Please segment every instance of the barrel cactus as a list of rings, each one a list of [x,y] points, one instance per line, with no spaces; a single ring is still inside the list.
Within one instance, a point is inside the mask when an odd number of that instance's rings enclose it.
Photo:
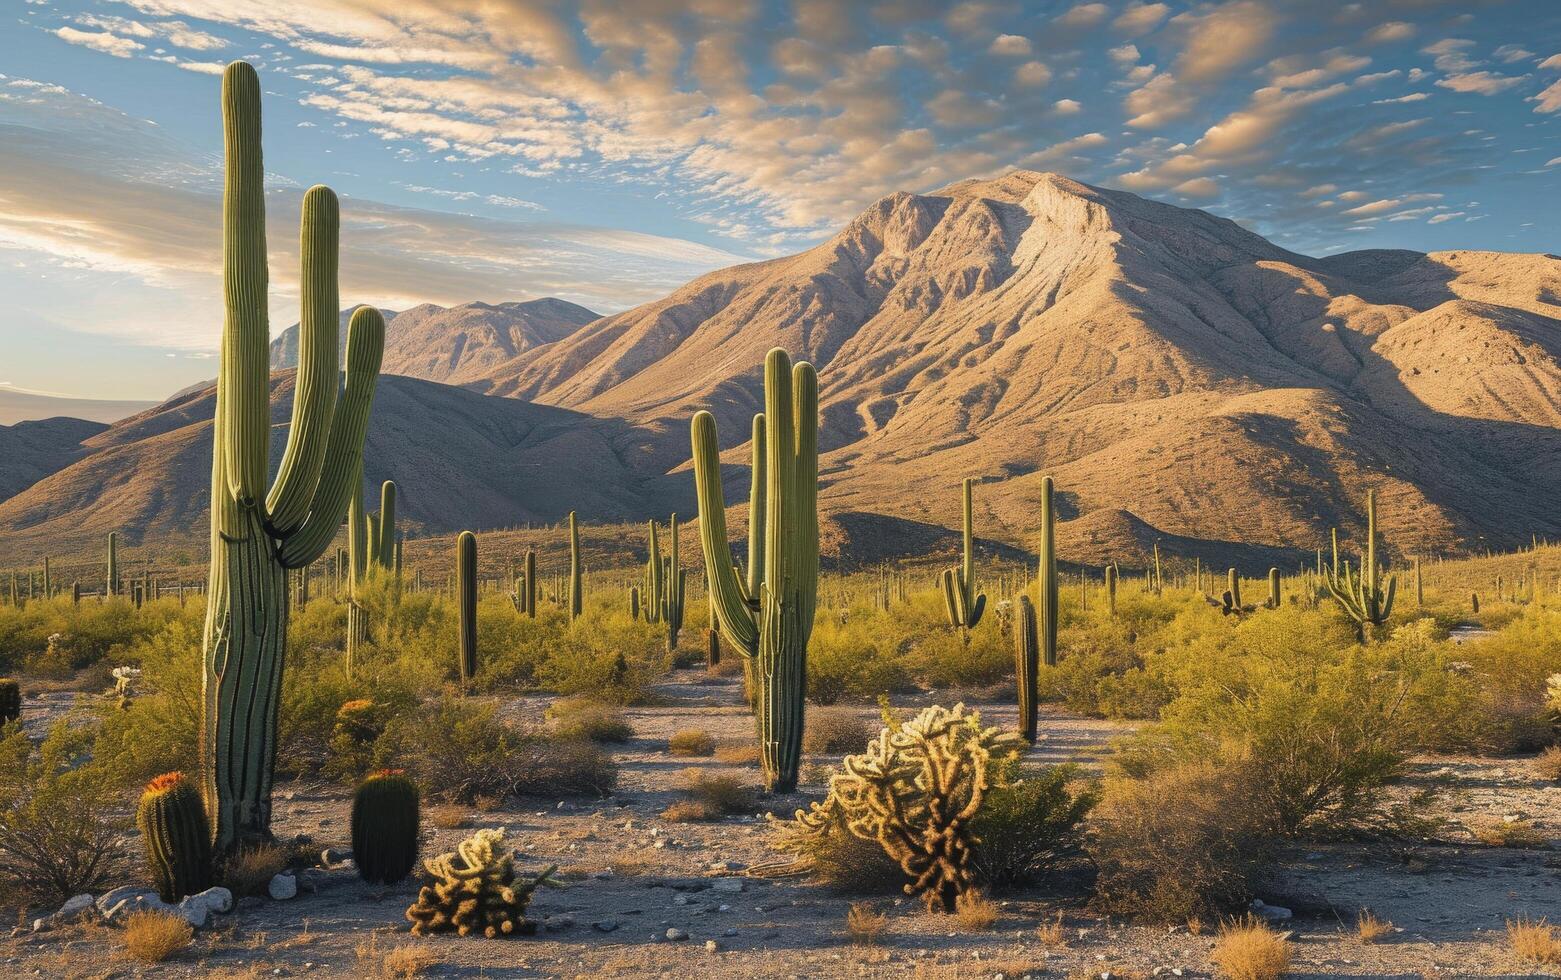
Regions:
[[[765,414],[755,419],[754,484],[751,497],[748,581],[745,586],[738,578],[727,538],[716,423],[710,412],[697,412],[690,426],[706,578],[716,609],[718,628],[749,667],[765,788],[772,792],[794,792],[801,760],[807,651],[817,600],[818,566],[817,477],[818,380],[812,365],[802,362],[792,365],[783,349],[770,350],[765,361]]]
[[[19,720],[21,711],[22,695],[19,681],[12,678],[0,678],[0,725]]]
[[[160,896],[165,902],[177,902],[183,897],[201,892],[211,886],[212,870],[211,830],[198,788],[180,772],[171,772],[154,778],[145,788],[137,806],[136,822],[144,843],[148,865]]]
[[[420,795],[416,783],[398,770],[383,770],[366,778],[354,792],[351,816],[351,837],[353,854],[360,877],[371,884],[388,885],[397,883],[407,878],[415,866],[419,847],[420,819]]]
[[[235,61],[225,70],[222,87],[226,174],[223,204],[225,319],[213,435],[208,602],[203,641],[202,774],[216,850],[225,854],[247,841],[268,838],[288,607],[287,573],[313,561],[332,543],[353,494],[383,349],[384,321],[378,310],[360,306],[352,315],[347,346],[347,378],[342,388],[338,362],[338,202],[329,188],[314,186],[304,194],[301,219],[300,344],[289,433],[274,483],[266,487],[270,450],[269,326],[259,77],[251,65]]]

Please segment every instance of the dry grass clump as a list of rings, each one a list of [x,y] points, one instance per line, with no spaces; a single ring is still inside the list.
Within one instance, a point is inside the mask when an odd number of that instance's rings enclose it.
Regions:
[[[166,912],[154,910],[134,911],[126,918],[123,931],[123,941],[128,955],[142,963],[150,964],[163,962],[190,945],[193,939],[193,927],[184,919]]]
[[[755,804],[753,792],[735,776],[709,774],[695,769],[686,771],[684,792],[687,798],[676,802],[661,813],[662,818],[672,822],[702,822],[718,820],[725,816],[750,812]]]
[[[750,765],[760,763],[760,751],[758,745],[749,739],[740,741],[728,741],[719,743],[714,752],[714,758],[721,763],[729,765]]]
[[[1530,762],[1530,768],[1537,777],[1550,781],[1561,781],[1561,746],[1549,746]]]
[[[1047,947],[1054,950],[1065,948],[1067,944],[1067,938],[1066,929],[1063,923],[1063,915],[1059,910],[1053,920],[1042,924],[1036,930],[1036,935],[1040,942]]]
[[[549,707],[546,714],[553,721],[555,733],[562,738],[577,738],[599,743],[620,743],[629,741],[634,736],[634,729],[627,721],[620,707],[582,696],[575,696],[559,700]]]
[[[706,731],[699,729],[684,729],[673,734],[668,741],[668,750],[672,755],[689,757],[713,755],[716,746],[715,739]]]
[[[999,915],[997,905],[979,889],[973,889],[960,894],[956,901],[955,917],[962,929],[970,932],[989,931],[995,926]]]
[[[369,941],[358,943],[355,953],[363,975],[393,980],[408,980],[425,974],[431,968],[441,962],[439,955],[432,949],[425,946],[406,944],[395,946],[383,951],[379,947],[377,934],[370,936]]]
[[[879,728],[864,721],[852,709],[831,707],[811,710],[807,715],[803,739],[803,749],[812,754],[840,754],[861,752]]]
[[[1379,917],[1369,909],[1362,909],[1359,914],[1357,920],[1357,932],[1362,942],[1372,943],[1393,931],[1393,922]]]
[[[879,942],[888,928],[890,920],[887,915],[877,911],[866,902],[855,902],[850,905],[846,918],[847,932],[852,942],[857,945],[873,945]]]
[[[1227,980],[1276,980],[1284,974],[1290,965],[1291,952],[1287,939],[1261,921],[1249,917],[1243,920],[1229,922],[1224,925],[1210,958],[1217,967],[1216,975]]]
[[[470,808],[452,803],[439,803],[425,808],[430,823],[435,827],[441,829],[462,829],[470,826]]]
[[[1561,942],[1556,935],[1556,929],[1543,918],[1536,921],[1520,918],[1516,920],[1507,920],[1506,927],[1509,944],[1515,956],[1523,962],[1544,965],[1561,964]]]
[[[286,846],[275,843],[258,843],[240,848],[228,861],[223,871],[222,883],[239,897],[265,894],[271,879],[287,868],[291,857],[291,852]]]
[[[1485,819],[1472,821],[1468,825],[1468,830],[1477,840],[1490,846],[1525,849],[1542,849],[1549,845],[1549,837],[1525,820]]]

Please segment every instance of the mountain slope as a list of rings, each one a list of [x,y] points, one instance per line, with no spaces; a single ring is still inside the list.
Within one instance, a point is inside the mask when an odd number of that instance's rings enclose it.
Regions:
[[[104,423],[73,418],[51,418],[0,426],[0,501],[13,496],[39,480],[64,467],[90,451],[82,443],[108,428]]]
[[[383,371],[388,374],[402,375],[450,384],[463,384],[485,376],[526,351],[564,339],[580,327],[598,318],[597,314],[581,306],[551,297],[531,301],[494,304],[475,302],[447,308],[428,303],[398,313],[388,311]],[[298,325],[294,323],[271,343],[272,370],[291,369],[297,366]],[[344,352],[350,309],[342,313],[339,344]]]
[[[1399,548],[1432,548],[1561,532],[1561,519],[1532,490],[1561,464],[1556,424],[1561,261],[1552,256],[1375,251],[1315,259],[1286,251],[1224,219],[1045,174],[1016,171],[995,180],[963,181],[926,195],[894,194],[878,202],[826,243],[798,255],[711,273],[659,301],[596,321],[564,341],[534,350],[489,378],[492,391],[669,428],[668,458],[677,455],[687,415],[704,407],[716,413],[726,440],[738,443],[759,400],[759,362],[775,344],[818,365],[826,424],[823,505],[950,524],[956,517],[958,479],[982,476],[988,529],[1013,541],[1030,533],[1040,471],[1052,472],[1082,511],[1123,508],[1168,534],[1309,549],[1333,523],[1356,527],[1364,489],[1374,488],[1413,535]]]
[[[105,400],[42,395],[0,386],[0,426],[14,425],[19,422],[61,418],[84,420],[100,423],[110,423],[153,406],[154,402],[128,400]]]

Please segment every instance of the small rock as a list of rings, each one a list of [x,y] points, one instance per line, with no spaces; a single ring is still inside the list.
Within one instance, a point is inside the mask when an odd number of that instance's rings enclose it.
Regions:
[[[689,937],[687,932],[681,929],[675,927],[666,929],[665,936],[666,940],[675,942],[682,941],[686,941]]]
[[[1266,904],[1261,899],[1254,899],[1251,905],[1251,909],[1255,915],[1267,922],[1273,923],[1289,921],[1293,916],[1293,912],[1288,908]]]
[[[194,895],[188,896],[184,901],[204,903],[210,912],[220,914],[230,912],[234,906],[234,897],[230,889],[220,886],[214,886]]]
[[[712,885],[712,890],[725,893],[739,893],[745,891],[745,883],[741,879],[733,878],[722,878],[716,880]]]
[[[728,938],[738,936],[738,930],[734,928],[728,928],[723,932],[723,936]]]
[[[273,877],[268,885],[267,892],[272,899],[278,901],[289,900],[297,896],[298,886],[296,877],[289,873],[282,873]]]
[[[173,913],[183,918],[195,929],[205,928],[210,912],[209,907],[203,902],[192,902],[188,896],[174,908]]]
[[[155,894],[147,889],[137,886],[121,886],[106,892],[97,898],[96,903],[99,912],[104,914],[127,899],[137,896]]]
[[[716,861],[710,865],[711,870],[718,871],[727,871],[732,872],[744,870],[747,866],[739,862],[727,860],[729,861]]]
[[[680,907],[687,906],[691,903],[692,899],[686,894],[676,894],[673,899],[673,904]]]
[[[572,928],[575,924],[575,919],[566,913],[547,917],[544,921],[544,928],[548,931],[561,931]]]
[[[31,924],[31,932],[36,933],[48,931],[54,927],[48,917],[41,917],[33,920]]]
[[[592,928],[600,932],[607,933],[611,933],[619,928],[619,923],[611,920],[603,920],[592,923]]]
[[[328,847],[321,852],[320,860],[321,866],[327,869],[336,870],[347,861],[351,860],[354,856],[351,849],[344,848]]]

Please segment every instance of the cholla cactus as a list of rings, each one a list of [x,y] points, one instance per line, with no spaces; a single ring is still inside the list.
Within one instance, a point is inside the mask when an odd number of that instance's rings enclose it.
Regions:
[[[413,923],[411,930],[416,935],[452,931],[462,936],[479,933],[489,938],[535,932],[535,924],[524,917],[533,892],[541,885],[559,886],[552,877],[556,864],[531,879],[518,878],[513,866],[514,853],[503,844],[505,828],[480,829],[457,846],[457,850],[424,861],[424,866],[436,882],[422,887],[417,900],[406,910],[406,918]]]
[[[906,723],[887,725],[864,753],[844,759],[842,771],[831,777],[828,798],[796,814],[795,835],[786,845],[801,850],[809,839],[842,829],[864,840],[876,841],[907,875],[906,893],[922,896],[929,909],[954,912],[960,895],[977,885],[970,861],[975,843],[968,828],[984,802],[993,766],[1016,758],[1024,745],[1018,734],[980,725],[980,715],[959,704],[951,709],[933,705]]]

